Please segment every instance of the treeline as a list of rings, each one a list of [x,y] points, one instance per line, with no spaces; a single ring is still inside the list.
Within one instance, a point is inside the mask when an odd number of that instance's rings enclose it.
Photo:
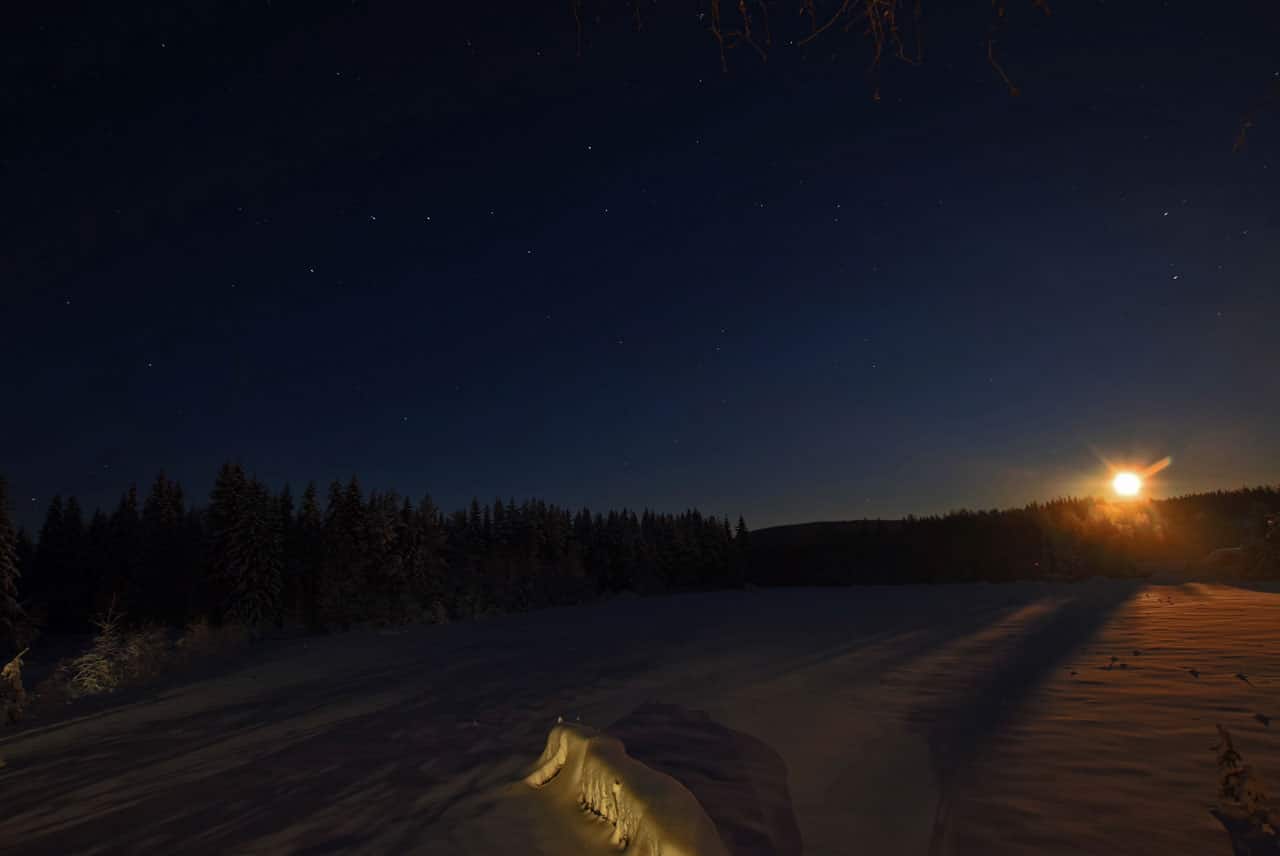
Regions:
[[[201,618],[263,628],[291,626],[322,632],[365,622],[444,621],[586,601],[613,592],[653,593],[759,585],[891,584],[1137,576],[1169,563],[1195,563],[1219,547],[1234,547],[1231,573],[1280,578],[1280,489],[1239,489],[1144,503],[1071,497],[1010,510],[960,511],[933,517],[784,526],[748,533],[745,525],[691,511],[680,514],[573,511],[537,500],[498,500],[444,513],[426,496],[414,503],[392,492],[364,494],[357,479],[331,484],[323,494],[313,483],[296,498],[288,487],[275,492],[234,463],[223,466],[205,506],[190,505],[180,485],[160,475],[143,498],[131,487],[110,514],[96,510],[88,519],[75,498],[53,500],[36,539],[14,530],[0,481],[0,631],[15,637],[20,618],[51,632],[79,632],[112,604],[132,622],[179,625]]]
[[[1274,520],[1280,512],[1280,489],[1256,488],[1200,494],[1147,502],[1117,502],[1094,498],[1066,498],[1010,510],[958,511],[945,515],[901,520],[803,524],[754,531],[747,572],[748,580],[760,585],[865,584],[989,581],[994,582],[1029,579],[1074,580],[1092,576],[1133,577],[1169,565],[1198,562],[1218,547],[1240,547],[1240,573],[1259,577],[1280,576],[1280,564],[1268,558],[1280,536]]]
[[[573,511],[538,500],[496,500],[444,514],[427,496],[414,503],[392,492],[365,494],[356,478],[330,485],[324,494],[312,483],[297,498],[287,486],[277,493],[233,463],[222,466],[206,506],[189,505],[180,485],[161,474],[143,499],[130,487],[110,514],[99,510],[88,517],[75,498],[52,500],[37,538],[13,532],[5,511],[0,511],[0,564],[8,542],[15,572],[15,600],[46,632],[77,633],[112,604],[133,622],[178,625],[200,618],[235,621],[254,628],[303,626],[313,631],[343,629],[359,622],[442,621],[584,601],[621,590],[649,593],[741,585],[746,526],[690,510],[681,514]]]

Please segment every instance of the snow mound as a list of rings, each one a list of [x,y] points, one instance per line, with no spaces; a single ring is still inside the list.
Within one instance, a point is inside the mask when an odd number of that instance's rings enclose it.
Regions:
[[[628,756],[622,741],[589,727],[560,721],[550,732],[544,751],[524,782],[537,789],[553,783],[572,792],[583,810],[613,825],[612,844],[620,850],[628,849],[641,856],[728,856],[713,822],[693,794],[682,783]]]

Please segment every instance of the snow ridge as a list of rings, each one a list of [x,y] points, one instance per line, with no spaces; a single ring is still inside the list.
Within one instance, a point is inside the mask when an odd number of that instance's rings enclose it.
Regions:
[[[629,757],[621,740],[585,726],[560,721],[551,730],[543,753],[524,782],[537,789],[556,782],[571,792],[583,810],[614,827],[610,842],[618,850],[630,849],[641,856],[728,856],[715,827],[694,795],[680,782]]]

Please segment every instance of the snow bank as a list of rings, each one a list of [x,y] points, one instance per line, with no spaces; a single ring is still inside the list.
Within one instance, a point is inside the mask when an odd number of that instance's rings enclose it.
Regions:
[[[588,727],[561,721],[550,731],[545,750],[524,782],[537,789],[553,783],[573,793],[583,810],[613,825],[612,845],[643,856],[728,856],[715,827],[694,795],[682,783],[631,758],[620,740]]]

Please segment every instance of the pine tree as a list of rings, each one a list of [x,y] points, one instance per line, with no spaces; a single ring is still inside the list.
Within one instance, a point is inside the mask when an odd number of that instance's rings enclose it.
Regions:
[[[186,529],[186,512],[181,486],[171,481],[161,471],[143,504],[140,521],[141,545],[139,573],[129,593],[130,612],[133,618],[160,621],[181,622],[186,619],[187,581],[182,578],[189,571],[183,564],[191,559],[184,548]]]
[[[331,486],[328,507],[324,527],[320,603],[321,620],[327,628],[340,627],[346,629],[364,616],[365,574],[367,560],[365,549],[364,501],[358,479],[353,475],[345,487],[336,482]]]
[[[324,522],[318,499],[318,493],[315,483],[310,482],[304,492],[301,506],[293,531],[293,543],[289,551],[294,560],[298,577],[302,621],[311,632],[318,632],[322,627],[320,613],[320,592],[321,572],[320,554]]]
[[[242,573],[238,565],[239,551],[237,541],[238,526],[246,513],[248,498],[248,479],[242,467],[235,463],[226,463],[221,468],[214,484],[207,513],[209,545],[209,574],[212,582],[211,593],[216,603],[215,612],[222,615],[230,608],[235,581]]]
[[[283,553],[283,530],[279,500],[260,482],[249,479],[238,464],[225,464],[216,479],[208,513],[210,548],[210,574],[218,586],[223,614],[258,633],[270,622],[280,623]]]
[[[280,598],[282,587],[282,536],[279,504],[266,487],[255,479],[246,484],[238,516],[234,523],[230,546],[230,564],[228,581],[231,585],[229,613],[233,618],[257,634],[270,622],[279,623]]]
[[[286,621],[292,622],[296,620],[300,612],[301,604],[301,578],[296,547],[296,521],[291,487],[287,482],[276,499],[280,532],[282,567],[282,583],[281,600],[278,618],[279,626],[283,626]]]
[[[36,554],[36,567],[30,587],[33,597],[40,602],[46,611],[45,622],[49,628],[63,632],[73,632],[82,629],[88,618],[87,611],[90,594],[86,573],[88,562],[83,515],[79,501],[72,497],[65,501],[56,495],[51,502],[41,529]]]
[[[37,536],[35,559],[35,573],[29,582],[31,595],[46,607],[64,582],[62,578],[63,570],[64,551],[62,542],[63,526],[63,498],[56,494],[50,501],[42,524]],[[56,623],[59,616],[51,616]]]
[[[468,512],[468,537],[473,548],[477,551],[482,551],[485,531],[484,516],[477,498],[473,497]]]
[[[109,554],[106,561],[106,572],[95,594],[94,612],[105,611],[112,602],[127,603],[129,590],[135,583],[140,573],[141,561],[141,526],[136,487],[131,486],[124,494],[109,521]]]
[[[361,538],[365,546],[361,559],[364,569],[362,576],[366,583],[366,589],[362,592],[366,604],[363,611],[366,616],[376,616],[379,620],[398,623],[404,620],[403,602],[406,588],[403,573],[401,519],[398,498],[393,494],[375,494],[371,495],[361,523]]]
[[[420,502],[414,514],[414,552],[409,564],[410,583],[422,606],[429,610],[435,621],[442,621],[448,617],[446,601],[452,599],[447,588],[448,567],[446,557],[446,533],[440,513],[430,496],[426,494]]]
[[[732,550],[734,569],[734,581],[736,585],[743,585],[750,580],[750,534],[743,517],[739,516],[736,528],[733,535]]]
[[[94,579],[92,567],[96,559],[89,551],[87,530],[81,505],[76,497],[72,496],[67,499],[64,509],[60,536],[62,569],[61,574],[62,586],[55,599],[56,613],[60,618],[62,626],[75,629],[85,629],[92,617],[92,606]]]
[[[18,554],[19,538],[12,521],[6,480],[0,475],[0,641],[16,649],[23,615],[19,597],[20,572]]]

